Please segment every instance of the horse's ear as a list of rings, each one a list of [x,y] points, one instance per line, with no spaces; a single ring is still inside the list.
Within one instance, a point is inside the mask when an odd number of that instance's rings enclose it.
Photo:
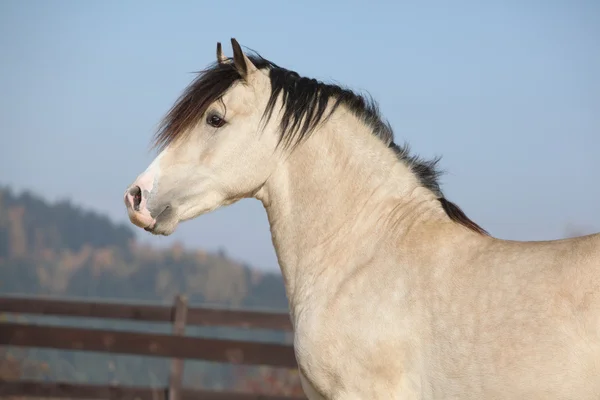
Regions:
[[[249,58],[245,55],[236,39],[232,38],[231,37],[231,41],[233,49],[233,56],[234,64],[236,68],[240,74],[244,79],[253,72],[257,70],[256,66],[252,62]]]
[[[224,56],[222,50],[222,46],[220,42],[217,42],[217,48],[216,50],[217,60],[219,64],[224,64],[228,62],[229,61],[227,57]]]

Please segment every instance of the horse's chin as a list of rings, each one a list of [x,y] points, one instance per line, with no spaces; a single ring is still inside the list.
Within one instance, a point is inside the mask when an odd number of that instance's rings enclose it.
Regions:
[[[158,236],[168,236],[175,232],[176,229],[178,224],[176,223],[166,224],[168,223],[158,223],[158,222],[152,227],[150,227],[144,228],[145,231]]]

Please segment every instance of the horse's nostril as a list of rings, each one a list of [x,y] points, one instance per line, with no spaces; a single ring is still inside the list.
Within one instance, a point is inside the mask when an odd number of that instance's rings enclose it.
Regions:
[[[135,211],[139,211],[139,207],[142,200],[142,192],[140,187],[138,186],[134,186],[129,190],[129,194],[132,196],[133,200],[133,207]]]

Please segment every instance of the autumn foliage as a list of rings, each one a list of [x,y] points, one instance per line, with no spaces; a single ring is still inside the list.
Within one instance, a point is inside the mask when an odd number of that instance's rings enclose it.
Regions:
[[[241,391],[247,393],[251,393],[297,397],[304,397],[299,377],[297,370],[292,370],[269,368],[260,368],[258,374],[253,374],[249,373],[248,369],[244,367],[236,367],[235,372],[235,377],[236,383],[233,389],[237,391]]]

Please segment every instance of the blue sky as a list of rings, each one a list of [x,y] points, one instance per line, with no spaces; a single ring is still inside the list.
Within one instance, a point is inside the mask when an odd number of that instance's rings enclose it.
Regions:
[[[231,36],[278,64],[312,77],[337,82],[373,95],[394,127],[397,142],[408,141],[415,152],[425,156],[443,155],[443,188],[448,198],[461,206],[467,214],[497,237],[520,240],[543,240],[563,237],[572,226],[587,232],[600,231],[600,184],[600,2],[594,1],[395,1],[206,1],[63,1],[1,0],[0,5],[0,183],[33,190],[52,200],[64,198],[110,215],[115,221],[127,221],[121,197],[126,186],[155,156],[148,147],[156,125],[196,72],[214,60],[216,41],[223,41],[228,55]],[[140,230],[140,239],[159,245],[180,241],[188,247],[223,248],[234,257],[261,268],[277,269],[265,212],[256,200],[247,200],[181,225],[171,238],[152,237]]]

